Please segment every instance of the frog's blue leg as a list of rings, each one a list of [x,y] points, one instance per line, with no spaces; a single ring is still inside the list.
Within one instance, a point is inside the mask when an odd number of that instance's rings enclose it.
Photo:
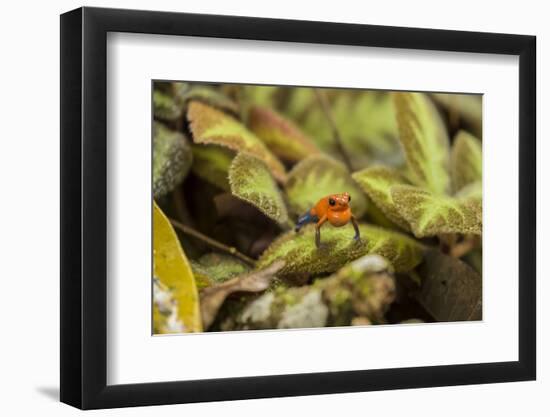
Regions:
[[[297,232],[305,225],[309,223],[315,223],[318,221],[318,217],[310,214],[308,211],[307,213],[301,216],[298,220],[295,227],[295,232]]]

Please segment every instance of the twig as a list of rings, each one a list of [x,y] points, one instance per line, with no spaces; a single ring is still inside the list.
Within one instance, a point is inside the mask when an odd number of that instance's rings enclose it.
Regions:
[[[353,170],[351,162],[344,148],[343,143],[331,111],[329,103],[325,95],[320,89],[314,88],[315,95],[326,117],[332,131],[335,143],[345,163],[350,171]]]
[[[477,236],[466,236],[462,241],[455,244],[450,248],[449,255],[456,258],[459,258],[465,255],[478,246],[479,240]]]
[[[228,246],[209,237],[196,230],[173,219],[169,219],[172,225],[179,230],[184,233],[194,237],[204,242],[210,246],[217,249],[230,254],[240,259],[253,267],[255,264],[255,260],[241,253],[234,247]]]
[[[458,235],[455,233],[451,233],[447,234],[440,234],[438,235],[439,241],[440,251],[446,254],[450,254],[451,250],[455,244],[456,244],[458,239]]]

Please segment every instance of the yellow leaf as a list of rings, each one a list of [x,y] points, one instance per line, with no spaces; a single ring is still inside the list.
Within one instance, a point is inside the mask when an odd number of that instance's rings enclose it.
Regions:
[[[181,247],[176,234],[169,221],[155,202],[154,204],[153,229],[154,276],[160,283],[161,288],[171,295],[170,300],[176,313],[174,319],[179,322],[183,332],[202,332],[202,326],[200,314],[199,299],[194,276],[188,261]],[[170,332],[167,322],[171,317],[159,317],[163,309],[155,308],[153,310],[155,327],[162,333]]]

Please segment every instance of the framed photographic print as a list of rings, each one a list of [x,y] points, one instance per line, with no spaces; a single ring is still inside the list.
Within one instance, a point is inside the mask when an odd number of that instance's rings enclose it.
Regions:
[[[536,229],[535,154],[535,38],[531,36],[128,10],[82,8],[61,15],[61,401],[85,409],[531,380],[536,376],[535,267]]]

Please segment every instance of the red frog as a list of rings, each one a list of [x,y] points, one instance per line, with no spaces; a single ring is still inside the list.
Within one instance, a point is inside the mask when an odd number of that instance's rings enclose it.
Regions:
[[[332,226],[339,227],[346,225],[351,221],[355,231],[354,241],[360,240],[360,231],[356,219],[353,215],[349,204],[352,198],[348,192],[330,195],[320,199],[310,211],[300,217],[296,225],[295,230],[297,232],[306,224],[316,222],[316,231],[315,242],[318,249],[321,245],[320,236],[320,229],[322,225],[328,221]]]

